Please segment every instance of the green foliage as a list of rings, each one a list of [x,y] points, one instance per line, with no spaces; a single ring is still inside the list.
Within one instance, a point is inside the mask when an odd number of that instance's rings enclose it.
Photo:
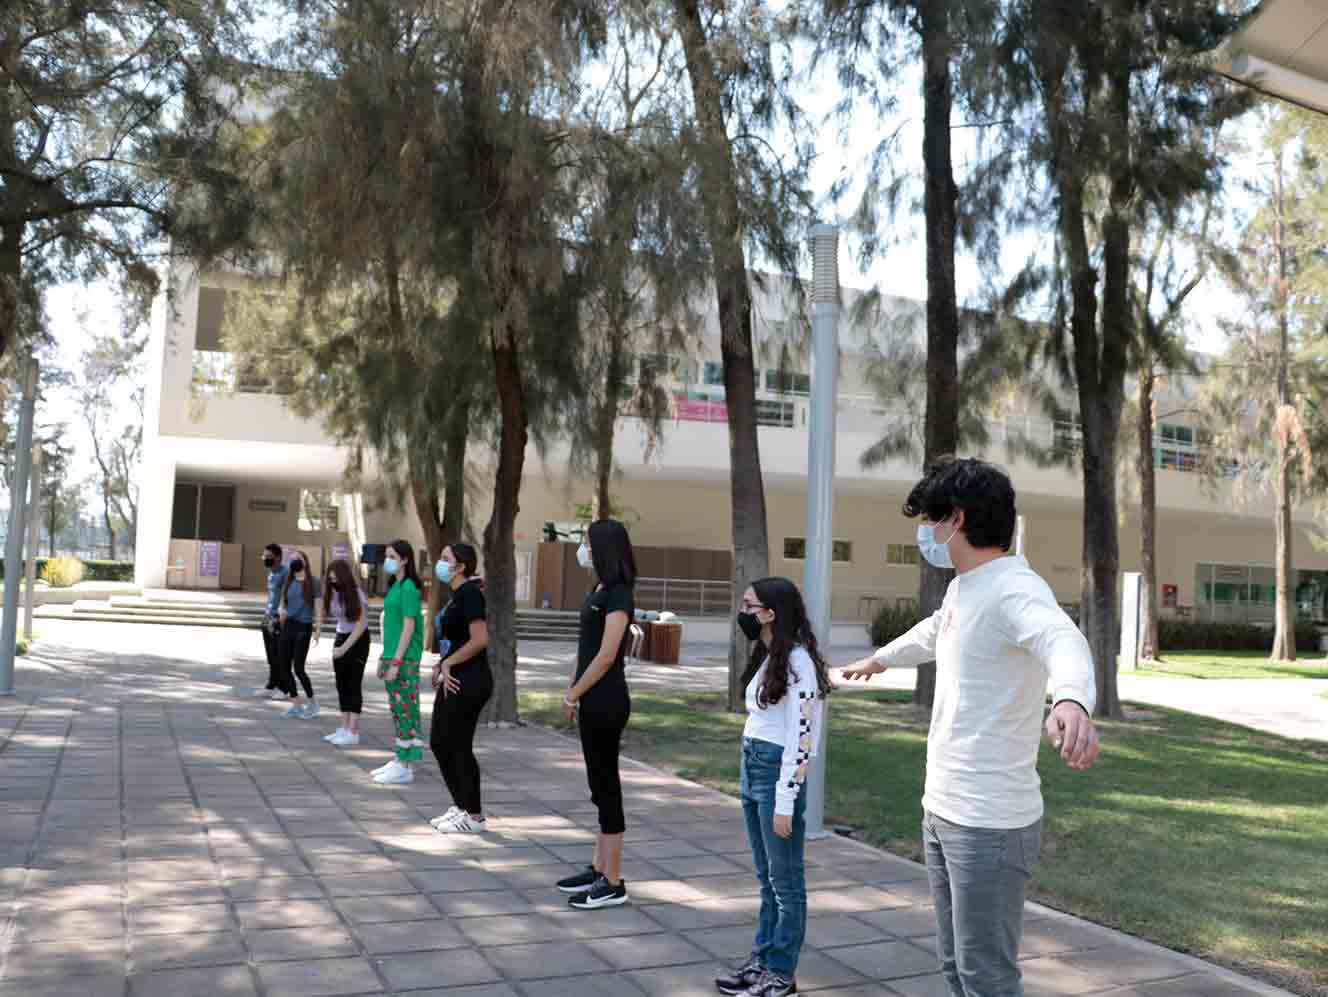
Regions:
[[[877,647],[881,647],[907,632],[922,620],[923,616],[915,606],[892,606],[886,605],[879,610],[868,627],[871,643]]]
[[[4,96],[0,97],[0,163],[5,164],[0,193],[0,221],[7,229],[0,257],[0,353],[6,353],[17,337],[31,338],[40,331],[41,291],[59,280],[93,280],[117,272],[141,307],[156,289],[157,238],[171,231],[175,220],[165,194],[188,183],[206,164],[220,99],[246,45],[242,29],[250,20],[249,2],[163,4],[129,0],[7,0],[0,12],[0,37],[4,37]]]
[[[41,578],[54,588],[68,588],[82,581],[84,577],[84,564],[76,557],[60,556],[47,559],[41,570]]]
[[[134,562],[95,559],[81,562],[84,568],[83,581],[133,582],[134,574]],[[46,557],[36,557],[35,562],[35,570],[38,577],[45,578],[44,569],[51,559]],[[3,558],[0,558],[0,579],[5,577]]]
[[[1271,651],[1275,632],[1271,628],[1252,624],[1182,620],[1164,617],[1158,621],[1158,633],[1160,649],[1163,653],[1170,651]],[[1318,627],[1311,623],[1299,622],[1296,627],[1296,644],[1298,648],[1311,649],[1317,646]]]

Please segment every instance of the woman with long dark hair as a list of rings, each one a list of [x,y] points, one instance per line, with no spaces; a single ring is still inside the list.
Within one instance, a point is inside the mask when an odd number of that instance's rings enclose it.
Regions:
[[[312,577],[308,554],[298,550],[290,563],[280,593],[278,616],[280,627],[278,647],[278,663],[282,688],[291,704],[282,717],[289,718],[312,719],[318,715],[319,709],[306,667],[313,631],[315,604],[319,595],[318,581]],[[297,679],[304,689],[306,699],[302,701]]]
[[[422,759],[421,714],[419,698],[419,677],[423,646],[423,620],[420,583],[414,562],[414,549],[408,541],[397,539],[390,544],[383,566],[385,571],[393,580],[383,603],[383,653],[377,673],[385,682],[395,727],[395,754],[393,759],[373,773],[373,782],[386,785],[410,784],[414,781],[413,764]]]
[[[632,710],[624,666],[627,629],[634,615],[634,586],[637,575],[633,549],[626,527],[615,519],[592,522],[577,557],[583,567],[594,569],[597,583],[584,602],[580,615],[577,666],[563,704],[568,722],[577,721],[592,801],[598,809],[599,830],[591,866],[558,882],[558,889],[571,895],[568,905],[582,911],[625,904],[629,896],[620,872],[625,822],[619,767],[620,742]]]
[[[441,833],[475,833],[488,828],[481,801],[481,772],[472,746],[481,713],[493,692],[493,678],[487,658],[488,637],[485,595],[477,577],[478,553],[471,544],[455,543],[444,548],[435,567],[437,580],[450,588],[450,597],[439,616],[438,639],[440,656],[433,672],[432,684],[436,691],[431,722],[430,745],[454,805],[445,813],[430,822]]]
[[[760,915],[752,953],[745,962],[715,979],[723,994],[757,997],[789,997],[797,992],[795,975],[806,927],[806,891],[804,857],[806,794],[803,790],[810,759],[816,753],[824,699],[833,687],[797,585],[784,577],[758,579],[744,592],[737,621],[747,638],[756,642],[743,680],[748,717],[742,739],[740,793],[755,870],[761,889]]]
[[[338,729],[323,738],[334,745],[357,745],[359,741],[359,722],[363,704],[362,683],[370,648],[367,600],[348,561],[338,558],[329,564],[325,574],[323,596],[316,617],[314,639],[316,644],[325,616],[337,620],[332,657],[342,722]]]

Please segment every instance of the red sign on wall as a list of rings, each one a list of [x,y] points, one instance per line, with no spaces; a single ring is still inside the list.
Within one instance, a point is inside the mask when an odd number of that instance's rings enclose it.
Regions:
[[[726,403],[700,399],[690,399],[678,396],[675,400],[675,420],[680,421],[713,422],[728,422]]]

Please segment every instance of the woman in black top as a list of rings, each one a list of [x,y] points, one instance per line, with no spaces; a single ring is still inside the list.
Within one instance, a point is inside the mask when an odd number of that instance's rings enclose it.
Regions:
[[[439,659],[434,668],[432,684],[437,691],[432,714],[430,744],[455,805],[430,823],[441,833],[474,833],[487,829],[481,802],[481,775],[472,747],[479,718],[493,691],[493,677],[487,661],[488,636],[485,599],[481,583],[474,577],[478,561],[476,549],[469,544],[457,543],[444,548],[435,569],[438,580],[451,588],[450,598],[439,615],[438,638]]]
[[[574,894],[569,902],[574,909],[589,910],[626,903],[628,894],[620,873],[625,823],[619,768],[620,741],[630,715],[631,706],[624,665],[627,629],[633,617],[636,568],[630,538],[624,525],[611,519],[593,523],[578,557],[584,567],[593,567],[598,582],[581,608],[576,671],[563,704],[568,722],[577,719],[592,801],[598,808],[599,831],[591,867],[556,884],[562,892]]]

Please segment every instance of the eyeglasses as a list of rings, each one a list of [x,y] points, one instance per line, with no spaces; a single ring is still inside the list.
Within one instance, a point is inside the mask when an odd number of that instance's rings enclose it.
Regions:
[[[750,612],[769,608],[763,604],[744,601],[740,605],[740,609],[745,612]]]

